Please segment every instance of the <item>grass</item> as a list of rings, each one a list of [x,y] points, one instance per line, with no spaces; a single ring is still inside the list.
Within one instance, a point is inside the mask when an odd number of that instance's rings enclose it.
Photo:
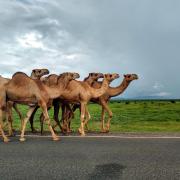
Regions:
[[[180,101],[174,101],[176,102],[170,101],[111,101],[109,105],[113,113],[113,117],[111,123],[111,132],[180,132]],[[89,123],[89,127],[91,131],[100,131],[100,127],[101,123],[100,121],[101,111],[101,107],[96,104],[89,104],[89,108],[91,116],[91,119]],[[78,109],[75,114],[75,118],[72,121],[72,129],[76,132],[80,124],[79,113]],[[13,124],[14,128],[18,130],[20,127],[20,122],[19,118],[15,112],[13,114],[14,122]],[[42,110],[38,110],[34,119],[36,129],[40,129],[39,117]],[[27,111],[27,106],[19,106],[20,110],[25,115]],[[49,113],[52,120],[53,114],[53,110],[50,110]],[[27,129],[30,130],[29,122]],[[44,127],[47,129],[47,126]]]

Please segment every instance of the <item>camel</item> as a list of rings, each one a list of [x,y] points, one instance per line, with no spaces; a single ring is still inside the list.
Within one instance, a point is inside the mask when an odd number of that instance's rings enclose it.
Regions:
[[[90,115],[87,106],[88,103],[91,98],[97,98],[104,94],[106,91],[109,85],[109,82],[107,78],[107,75],[104,75],[104,79],[102,83],[102,86],[98,89],[93,88],[87,83],[91,83],[82,81],[72,80],[68,85],[66,89],[67,90],[63,92],[59,99],[61,101],[63,101],[63,103],[79,103],[81,108],[80,109],[80,118],[81,124],[79,129],[78,129],[81,136],[85,136],[84,125],[84,123],[90,119]],[[49,78],[47,82],[50,85],[53,81],[52,82]],[[56,122],[59,126],[60,123],[56,121]],[[59,109],[59,107],[57,108],[56,106],[56,109]]]
[[[70,128],[70,120],[74,115],[72,108],[73,107],[74,109],[77,105],[79,108],[79,104],[67,103],[64,101],[61,106],[62,110],[62,115],[61,122],[63,123],[63,127],[62,125],[61,129],[63,133],[68,133],[73,131]],[[105,76],[101,73],[89,73],[88,78],[87,76],[84,80],[84,82],[88,83],[91,86],[93,82],[99,80],[97,79],[102,78]],[[58,108],[57,102],[54,107],[54,111],[56,122],[59,121],[58,118],[59,110],[59,106]],[[57,125],[57,124],[53,127],[55,128]]]
[[[126,74],[128,75],[124,75],[124,79],[122,83],[119,86],[115,87],[109,87],[106,92],[101,97],[97,98],[92,98],[91,101],[96,103],[102,106],[101,121],[101,132],[105,133],[109,132],[110,126],[110,122],[112,118],[113,114],[108,105],[109,100],[113,97],[117,96],[123,93],[132,81],[138,79],[138,76],[135,74]],[[96,88],[100,88],[102,84],[102,82],[95,81],[92,83],[92,87]],[[107,124],[105,129],[104,123],[105,115],[105,111],[107,111],[108,115],[108,119]],[[69,113],[70,115],[72,110],[73,113],[79,106],[75,105],[77,106],[73,106],[71,111],[69,110],[68,114]],[[69,122],[72,115],[71,115],[67,121]],[[88,121],[86,121],[85,124],[86,127],[88,122]],[[112,80],[114,80],[113,77]]]
[[[11,101],[8,101],[7,106],[8,113],[7,114],[8,126],[9,126],[8,130],[9,128],[9,136],[13,136],[14,134],[12,128],[12,121],[13,123],[12,116],[12,107],[13,107],[19,116],[21,120],[21,126],[22,128],[23,118],[23,117],[21,113],[18,109],[17,106],[17,104]],[[43,76],[49,74],[49,70],[47,69],[33,69],[31,73],[31,76],[29,76],[33,79],[39,79]],[[5,84],[10,81],[10,79],[4,78],[1,80],[5,82],[4,84]],[[31,128],[31,130],[32,128],[34,132],[35,130],[35,129],[32,125]]]
[[[88,82],[84,81],[79,82],[77,81],[71,81],[67,87],[67,91],[66,92],[62,94],[61,98],[65,100],[66,102],[75,103],[80,103],[80,110],[81,118],[80,116],[81,121],[81,125],[79,129],[78,129],[80,134],[83,136],[85,135],[84,127],[90,119],[90,115],[87,107],[87,103],[93,98],[95,98],[95,99],[103,95],[107,90],[111,81],[108,74],[104,74],[104,79],[102,83],[100,88],[94,88],[89,85]],[[70,94],[69,96],[67,95]],[[74,88],[75,87],[77,88]]]
[[[80,108],[79,104],[73,104],[71,108],[68,106],[65,110],[64,108],[64,112],[62,109],[62,120],[63,118],[62,122],[64,123],[63,128],[64,128],[63,131],[67,133],[71,132],[70,125],[70,121],[71,119],[74,115],[74,111],[78,108]],[[90,73],[88,77],[84,79],[84,82],[87,82],[91,87],[94,82],[97,82],[98,79],[101,78],[102,75],[99,73],[100,74],[94,73]],[[115,74],[106,74],[106,77],[108,81],[108,85],[109,84],[114,80],[118,78],[119,78],[119,74],[113,73]],[[86,130],[88,130],[88,126],[87,124],[88,120],[86,120],[85,124]]]
[[[20,141],[25,141],[24,135],[27,122],[32,113],[38,104],[42,108],[43,114],[48,125],[50,131],[52,135],[53,140],[59,140],[59,139],[54,132],[50,123],[50,120],[47,109],[52,104],[52,100],[60,96],[67,86],[70,81],[80,77],[78,73],[62,73],[58,78],[57,84],[51,87],[48,86],[42,83],[39,79],[35,80],[34,80],[29,77],[24,73],[20,72],[18,72],[13,75],[12,79],[8,82],[2,90],[0,94],[0,121],[2,118],[2,113],[3,111],[6,107],[6,102],[8,101],[12,101],[16,103],[21,104],[28,105],[29,109],[23,122],[23,125],[20,137]],[[3,137],[4,141],[8,141],[4,135]],[[2,131],[2,135],[3,131],[0,126],[0,130]]]
[[[63,133],[65,129],[65,127],[62,127],[59,121],[58,114],[59,116],[59,112],[60,104],[61,102],[62,112],[62,122],[67,122],[63,119],[67,118],[66,110],[67,111],[69,112],[71,110],[70,105],[70,104],[66,102],[61,99],[61,100],[58,98],[53,100],[54,110],[54,119],[56,123],[53,127],[54,130],[58,125],[60,129]],[[89,73],[89,76],[83,81],[86,81],[90,86],[95,80],[96,82],[99,78],[103,78],[105,76],[101,73]],[[58,75],[52,74],[47,77],[46,77],[42,80],[46,85],[51,86],[57,83],[57,81]],[[36,107],[36,108],[32,114],[32,116],[30,118],[31,123],[33,124],[33,122],[34,116],[36,112],[39,107]],[[41,122],[41,135],[43,131],[43,120],[42,115],[40,116]],[[71,113],[70,115],[72,115]],[[64,123],[63,124],[64,126]]]
[[[119,86],[115,87],[109,87],[105,94],[98,98],[95,98],[91,99],[91,101],[99,104],[102,106],[101,121],[101,132],[109,132],[110,126],[110,122],[112,118],[113,114],[108,105],[109,100],[113,97],[117,96],[121,94],[126,90],[129,85],[133,80],[137,80],[138,78],[139,77],[135,74],[127,74],[123,76],[125,77],[124,78],[122,82]],[[101,87],[102,82],[94,82],[92,86],[92,87],[97,88]],[[104,124],[105,114],[105,110],[108,114],[108,120],[105,128]]]

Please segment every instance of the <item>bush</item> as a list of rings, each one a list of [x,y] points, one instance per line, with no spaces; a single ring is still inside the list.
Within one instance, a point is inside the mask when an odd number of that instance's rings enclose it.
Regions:
[[[171,100],[171,104],[172,102],[173,104],[177,102],[175,100]]]

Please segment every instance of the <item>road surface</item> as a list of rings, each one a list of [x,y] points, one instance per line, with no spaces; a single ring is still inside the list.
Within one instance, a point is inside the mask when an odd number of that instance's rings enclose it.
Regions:
[[[135,180],[161,180],[180,179],[180,139],[176,138],[143,138],[99,137],[62,137],[60,142],[54,142],[48,137],[27,137],[27,142],[19,142],[17,137],[13,137],[11,142],[7,144],[0,142],[0,179],[4,180],[9,179],[15,179],[19,180],[32,179],[82,179],[91,180],[122,179],[126,180],[130,179]]]

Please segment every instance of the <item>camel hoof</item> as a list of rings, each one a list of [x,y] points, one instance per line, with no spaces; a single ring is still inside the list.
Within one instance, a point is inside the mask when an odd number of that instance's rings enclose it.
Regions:
[[[22,136],[19,140],[22,142],[24,142],[26,139],[23,137]]]
[[[57,137],[53,137],[53,141],[59,141],[60,139],[60,138],[56,136]]]
[[[81,135],[82,132],[81,127],[80,129],[79,127],[78,131]]]
[[[107,130],[105,129],[101,129],[101,131],[99,132],[103,133],[107,133]]]
[[[8,138],[4,138],[3,142],[4,141],[6,143],[10,141],[10,139]]]
[[[84,137],[85,135],[85,133],[81,133],[81,137]]]

